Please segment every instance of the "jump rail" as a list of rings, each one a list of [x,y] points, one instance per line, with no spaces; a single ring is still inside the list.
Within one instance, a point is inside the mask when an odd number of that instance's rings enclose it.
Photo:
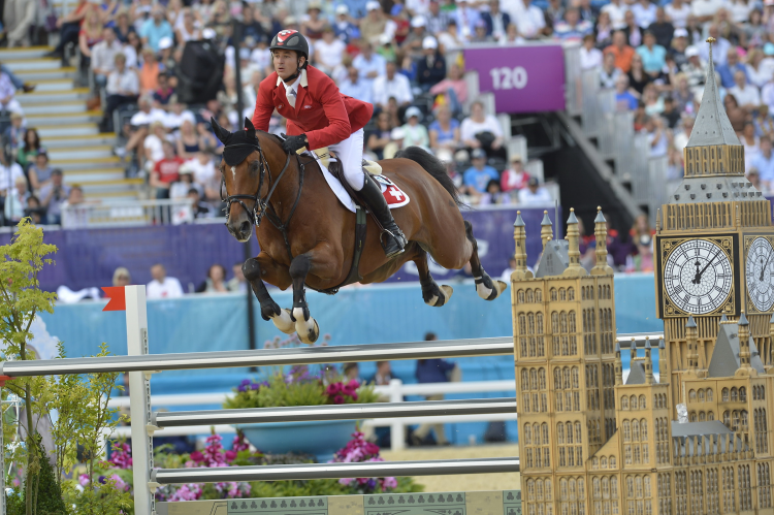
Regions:
[[[148,348],[147,310],[144,285],[125,287],[128,356],[9,362],[0,363],[0,374],[11,378],[41,375],[129,372],[135,508],[136,515],[155,515],[154,489],[163,484],[208,482],[399,476],[519,472],[519,457],[504,458],[437,461],[381,462],[258,466],[242,467],[153,470],[153,435],[156,430],[183,426],[307,420],[333,420],[375,418],[449,417],[475,414],[516,415],[516,402],[514,398],[416,402],[394,402],[365,405],[313,406],[259,409],[164,413],[152,414],[150,402],[150,373],[166,370],[303,364],[504,355],[513,355],[513,339],[509,337],[470,339],[450,341],[268,350],[150,355]],[[617,340],[623,349],[648,339],[657,340],[664,336],[659,333],[638,333],[618,336]],[[5,496],[0,496],[0,513],[5,513]],[[3,477],[0,473],[0,491],[4,491]],[[0,471],[5,466],[0,452]]]

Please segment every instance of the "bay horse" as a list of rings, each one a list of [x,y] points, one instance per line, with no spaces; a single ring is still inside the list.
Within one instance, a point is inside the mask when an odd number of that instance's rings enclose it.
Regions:
[[[228,231],[240,242],[249,241],[254,225],[261,253],[243,263],[243,271],[260,304],[261,316],[286,334],[297,332],[300,340],[308,344],[315,343],[320,331],[317,322],[311,317],[305,296],[305,287],[333,293],[348,278],[354,255],[356,216],[341,204],[327,183],[315,159],[305,155],[289,155],[283,150],[280,137],[256,130],[249,119],[245,119],[245,129],[233,132],[221,128],[213,118],[211,122],[215,134],[225,146],[220,169],[222,177],[221,188],[226,204]],[[448,269],[460,269],[470,261],[478,295],[487,300],[494,300],[507,288],[506,282],[492,280],[481,265],[471,224],[463,219],[456,190],[441,161],[419,147],[408,147],[396,158],[380,162],[384,174],[402,189],[412,200],[406,206],[393,210],[395,219],[409,241],[404,253],[390,260],[386,258],[380,242],[380,232],[372,218],[367,221],[367,233],[359,265],[362,284],[383,282],[395,273],[408,261],[413,261],[418,269],[423,299],[427,305],[442,307],[452,295],[452,287],[438,285],[430,275],[427,258],[428,253],[442,266]],[[264,281],[283,290],[293,286],[293,310],[281,309],[267,292]],[[265,215],[270,223],[260,223]]]

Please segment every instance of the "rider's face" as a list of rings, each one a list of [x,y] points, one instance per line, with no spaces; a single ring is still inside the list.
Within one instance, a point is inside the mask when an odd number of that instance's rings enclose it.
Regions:
[[[291,50],[273,50],[273,63],[275,70],[280,77],[284,80],[296,73],[298,66],[298,58],[296,52]]]

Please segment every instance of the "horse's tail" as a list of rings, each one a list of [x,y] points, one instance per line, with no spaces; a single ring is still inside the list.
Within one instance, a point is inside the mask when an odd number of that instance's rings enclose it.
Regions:
[[[411,146],[399,151],[394,158],[405,158],[413,161],[417,163],[438,181],[445,190],[450,194],[457,205],[461,205],[457,190],[451,179],[447,173],[445,164],[437,158],[420,147],[415,146]]]

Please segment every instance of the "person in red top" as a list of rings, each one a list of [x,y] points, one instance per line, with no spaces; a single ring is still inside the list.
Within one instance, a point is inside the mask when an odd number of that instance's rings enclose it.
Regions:
[[[293,153],[305,147],[311,150],[327,147],[336,154],[341,164],[344,178],[379,221],[384,230],[381,239],[387,257],[391,258],[402,253],[407,242],[405,237],[395,222],[378,184],[362,170],[363,142],[363,128],[372,117],[373,108],[371,104],[343,95],[333,80],[324,73],[307,63],[309,50],[306,38],[296,30],[283,30],[274,37],[271,44],[272,60],[275,71],[260,83],[252,123],[257,130],[268,131],[270,118],[274,110],[287,119],[287,135],[282,145],[286,152]]]
[[[158,161],[155,165],[150,178],[150,186],[156,188],[156,199],[165,199],[169,198],[169,192],[171,184],[179,180],[179,169],[185,161],[175,154],[175,149],[172,143],[164,140],[163,144],[164,158]]]
[[[524,169],[522,163],[522,157],[518,154],[514,154],[511,158],[511,164],[512,166],[504,171],[501,176],[501,190],[504,192],[517,191],[526,187],[530,176]]]

